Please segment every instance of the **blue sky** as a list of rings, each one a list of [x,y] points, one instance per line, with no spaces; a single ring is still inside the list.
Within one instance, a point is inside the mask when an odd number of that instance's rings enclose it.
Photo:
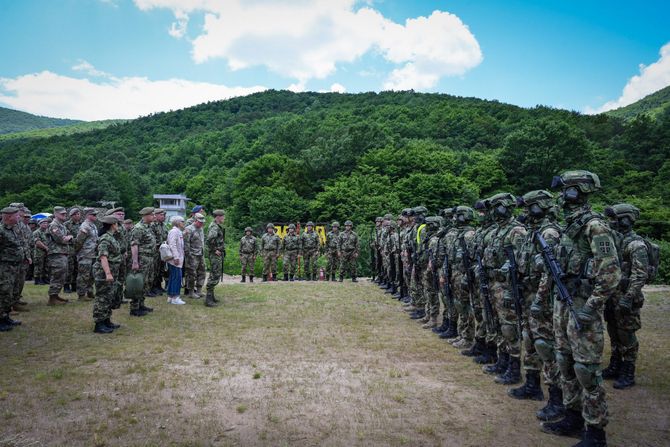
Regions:
[[[283,1],[251,0],[0,0],[0,105],[43,115],[83,119],[129,118],[266,89],[353,92],[410,89],[492,99],[528,107],[540,104],[591,113],[627,104],[670,84],[670,2],[463,0],[448,1],[346,0]]]

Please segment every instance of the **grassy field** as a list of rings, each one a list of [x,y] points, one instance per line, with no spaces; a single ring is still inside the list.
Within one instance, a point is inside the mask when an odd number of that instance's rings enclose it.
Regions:
[[[321,283],[225,284],[216,289],[224,304],[216,309],[205,308],[201,301],[190,300],[186,306],[168,306],[162,298],[147,299],[156,312],[147,317],[130,319],[126,305],[112,319],[123,326],[110,336],[92,333],[91,303],[77,303],[55,308],[46,307],[46,286],[28,286],[24,293],[32,311],[20,315],[24,325],[9,333],[0,333],[0,446],[91,446],[362,445],[428,445],[569,446],[576,441],[543,434],[533,413],[542,403],[514,401],[506,396],[507,391],[449,345],[408,319],[398,304],[365,280],[359,283]],[[612,419],[608,431],[611,445],[666,446],[670,435],[668,404],[670,400],[670,308],[667,291],[650,292],[644,310],[637,386],[627,391],[615,391],[606,383]]]

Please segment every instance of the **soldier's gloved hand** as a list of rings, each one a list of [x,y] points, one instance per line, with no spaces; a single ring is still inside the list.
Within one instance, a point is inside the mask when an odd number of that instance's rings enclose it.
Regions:
[[[622,297],[619,302],[619,307],[622,314],[627,315],[631,313],[632,307],[632,301],[633,301],[631,296],[627,294]]]
[[[531,315],[535,318],[540,318],[542,313],[542,307],[540,303],[538,301],[534,300],[529,309]]]
[[[577,318],[580,323],[584,326],[590,325],[597,320],[598,316],[597,311],[588,305],[584,305],[583,307],[576,312]]]

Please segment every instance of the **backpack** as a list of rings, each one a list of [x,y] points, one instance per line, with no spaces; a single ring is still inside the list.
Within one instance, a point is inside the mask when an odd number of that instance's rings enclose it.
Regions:
[[[648,275],[646,283],[649,284],[654,280],[658,272],[660,261],[660,249],[659,245],[653,242],[646,238],[642,238],[647,248],[649,264],[647,270]]]

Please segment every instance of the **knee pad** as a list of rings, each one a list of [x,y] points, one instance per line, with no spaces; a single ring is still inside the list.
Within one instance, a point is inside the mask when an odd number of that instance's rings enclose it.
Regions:
[[[572,367],[573,363],[573,359],[558,351],[556,351],[555,356],[558,366],[562,376],[568,380],[574,378],[575,374],[575,369]]]
[[[501,325],[501,332],[506,341],[512,342],[517,340],[518,336],[517,331],[515,326],[507,324],[503,324],[505,325]]]
[[[553,344],[543,339],[536,339],[534,343],[535,348],[542,361],[546,363],[550,362],[555,361],[554,348]]]
[[[600,382],[598,371],[600,366],[597,364],[587,364],[576,362],[574,365],[574,370],[578,380],[584,389],[590,392],[598,386]]]

